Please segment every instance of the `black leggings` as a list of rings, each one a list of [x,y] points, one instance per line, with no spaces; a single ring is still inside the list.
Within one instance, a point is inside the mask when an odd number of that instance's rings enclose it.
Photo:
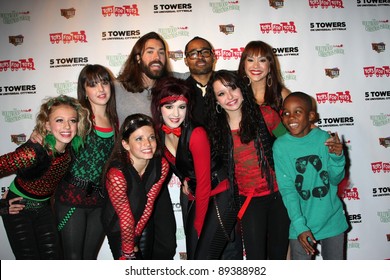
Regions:
[[[201,260],[210,259],[233,260],[242,260],[242,253],[241,236],[236,234],[235,229],[236,224],[237,208],[233,202],[233,198],[229,191],[225,191],[210,198],[209,204],[202,231],[201,235],[198,240],[195,229],[192,227],[188,228],[187,233],[187,249],[188,259],[194,259]],[[195,210],[194,204],[192,209],[190,211],[188,217],[187,223],[193,225]]]
[[[60,238],[62,243],[64,259],[75,260],[96,260],[105,236],[101,220],[101,216],[102,208],[76,208],[60,232]],[[55,206],[57,222],[60,223],[72,207],[56,201]]]
[[[114,260],[118,260],[121,255],[122,255],[121,244],[121,234],[118,230],[118,232],[111,233],[107,233],[107,238],[109,246],[113,256]]]
[[[153,213],[150,219],[153,219],[154,227],[154,240],[152,258],[155,260],[172,260],[176,253],[176,222],[172,206],[172,203],[167,185],[164,184],[157,199],[156,199]]]
[[[53,260],[60,259],[60,250],[54,216],[49,202],[45,202],[40,208],[23,210],[18,214],[14,215],[6,215],[2,217],[4,225],[11,248],[17,260]],[[12,198],[9,192],[8,199]]]
[[[241,226],[246,254],[246,258],[249,260],[264,260],[268,259],[273,260],[285,260],[287,255],[289,240],[288,238],[290,222],[287,211],[283,203],[280,193],[276,191],[276,193],[262,197],[253,197],[250,202],[241,220]],[[241,203],[244,203],[246,197],[240,196]]]

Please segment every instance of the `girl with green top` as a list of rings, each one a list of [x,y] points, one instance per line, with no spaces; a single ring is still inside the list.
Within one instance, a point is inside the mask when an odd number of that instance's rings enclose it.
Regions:
[[[87,136],[83,149],[75,156],[69,172],[60,183],[55,194],[55,210],[64,253],[64,259],[96,259],[104,238],[104,233],[101,221],[101,215],[104,198],[103,191],[105,187],[100,184],[102,169],[112,150],[117,129],[117,116],[114,84],[112,76],[106,68],[100,65],[86,65],[79,74],[77,92],[80,103],[89,110],[93,127],[92,131]]]

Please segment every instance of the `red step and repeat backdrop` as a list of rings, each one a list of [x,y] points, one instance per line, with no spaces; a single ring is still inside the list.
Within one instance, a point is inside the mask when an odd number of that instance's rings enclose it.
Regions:
[[[348,174],[340,186],[340,195],[345,203],[352,229],[348,232],[347,258],[353,260],[372,259],[376,260],[390,258],[390,64],[388,45],[390,41],[390,0],[240,0],[213,0],[197,1],[159,0],[125,1],[121,0],[83,1],[18,0],[0,2],[0,155],[12,151],[28,138],[33,128],[37,111],[43,98],[63,94],[76,96],[77,76],[84,64],[103,64],[117,75],[136,40],[146,33],[154,30],[163,36],[169,46],[169,62],[175,72],[189,72],[183,61],[183,52],[186,43],[196,35],[210,40],[215,48],[217,58],[216,69],[237,69],[240,56],[245,45],[252,40],[262,40],[272,45],[279,60],[284,81],[290,90],[307,92],[317,100],[320,119],[317,125],[326,130],[338,131],[348,148]],[[178,181],[173,179],[170,186],[174,209],[179,223],[177,235],[178,243],[177,260],[185,250],[184,237],[178,200]],[[0,229],[0,259],[13,259],[2,223]],[[99,255],[99,259],[113,259],[105,241]],[[0,189],[2,194],[6,190],[13,177],[0,178]]]

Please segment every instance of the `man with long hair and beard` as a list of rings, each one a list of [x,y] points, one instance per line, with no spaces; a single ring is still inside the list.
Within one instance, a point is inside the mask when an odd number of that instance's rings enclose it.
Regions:
[[[142,113],[150,115],[150,92],[157,79],[167,76],[171,73],[167,58],[167,45],[160,35],[155,32],[149,32],[141,37],[135,44],[131,52],[123,66],[117,78],[119,83],[117,83],[116,88],[118,94],[117,103],[119,121],[121,124],[127,116],[134,113]]]

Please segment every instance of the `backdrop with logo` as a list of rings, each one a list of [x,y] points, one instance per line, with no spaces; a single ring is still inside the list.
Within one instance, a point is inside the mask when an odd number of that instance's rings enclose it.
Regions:
[[[20,0],[16,1],[0,1],[0,155],[10,152],[26,141],[33,129],[36,115],[43,98],[63,94],[76,97],[77,75],[85,64],[101,64],[107,66],[116,76],[137,39],[151,31],[156,31],[165,39],[169,47],[169,62],[175,72],[188,72],[183,60],[184,45],[196,35],[210,40],[214,46],[217,59],[216,69],[237,69],[241,51],[250,40],[263,40],[271,45],[279,61],[282,75],[289,90],[307,92],[317,100],[319,116],[318,126],[326,130],[336,131],[341,135],[347,147],[348,167],[347,176],[340,186],[340,195],[345,204],[351,228],[348,234],[347,259],[390,259],[390,108],[390,57],[387,47],[390,42],[390,0],[304,0],[300,1],[284,0],[218,0],[196,1],[161,0],[125,1],[121,0],[79,1]],[[171,181],[170,189],[178,224],[177,238],[178,242],[177,259],[185,250],[184,237],[178,200],[178,183],[176,177]],[[0,229],[0,259],[14,259],[2,223]],[[99,254],[99,259],[112,259],[111,254],[105,241]],[[1,194],[7,189],[14,176],[0,178]]]

